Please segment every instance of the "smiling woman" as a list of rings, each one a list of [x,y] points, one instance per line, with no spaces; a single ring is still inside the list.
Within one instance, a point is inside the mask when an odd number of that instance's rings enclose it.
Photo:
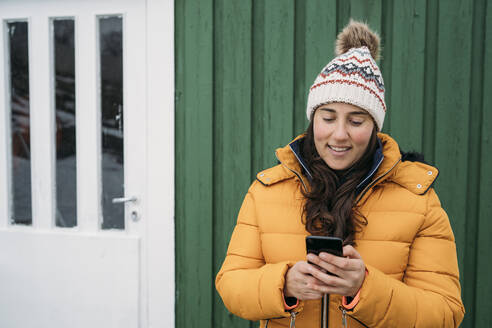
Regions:
[[[352,21],[338,36],[336,57],[323,68],[309,91],[306,113],[310,122],[306,132],[275,152],[280,164],[258,173],[243,202],[224,262],[216,278],[216,287],[226,306],[231,312],[249,320],[261,320],[260,327],[322,327],[431,327],[457,327],[463,319],[464,310],[460,295],[459,275],[454,237],[449,221],[432,186],[438,174],[437,169],[424,163],[409,160],[392,137],[381,132],[386,112],[383,77],[377,65],[379,37],[364,24]],[[307,235],[338,237],[343,240],[343,257],[322,252],[318,255],[306,254],[305,239]]]

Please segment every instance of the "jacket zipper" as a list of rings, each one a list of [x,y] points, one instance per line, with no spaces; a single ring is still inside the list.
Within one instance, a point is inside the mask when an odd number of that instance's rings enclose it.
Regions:
[[[303,186],[305,191],[307,192],[307,188],[302,178],[299,173],[298,173],[294,170],[290,168],[281,161],[280,160],[277,155],[276,153],[275,155],[277,159],[282,165],[282,166],[286,168],[296,175],[301,182]]]
[[[291,314],[290,319],[290,323],[289,328],[295,328],[295,324],[296,316],[298,313],[299,312],[291,311],[290,316]]]
[[[347,312],[344,308],[342,311],[342,326],[343,328],[347,328],[347,322],[346,318]]]
[[[367,192],[370,189],[379,182],[379,180],[386,176],[386,175],[392,171],[401,160],[401,158],[399,158],[398,161],[396,161],[394,165],[384,173],[375,179],[367,186],[364,189],[358,196],[356,199],[355,204],[357,204],[363,197]]]
[[[291,327],[295,327],[295,319],[296,315],[300,312],[294,312],[293,310],[289,312],[290,314],[291,326],[293,322],[293,326]],[[270,320],[279,319],[283,319],[286,317],[276,317],[272,318],[266,319],[265,326],[265,328],[267,328]]]
[[[360,324],[365,327],[367,328],[369,327],[362,322],[348,313],[346,309],[341,306],[339,306],[339,308],[342,312],[342,327],[347,328],[347,319],[346,317],[348,316],[359,323]]]

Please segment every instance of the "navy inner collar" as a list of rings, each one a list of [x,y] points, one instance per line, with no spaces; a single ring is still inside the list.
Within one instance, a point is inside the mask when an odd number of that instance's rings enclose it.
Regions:
[[[357,188],[356,193],[358,194],[370,183],[371,179],[376,172],[377,170],[380,166],[384,159],[383,148],[382,143],[379,137],[377,137],[377,147],[373,155],[373,161],[372,166],[369,172],[363,180],[357,185],[356,190]]]
[[[305,162],[302,156],[300,149],[301,142],[303,142],[305,138],[300,138],[290,143],[289,146],[291,150],[297,159],[300,164],[302,168],[302,173],[308,177],[309,181],[312,181],[312,175],[309,171]]]
[[[379,137],[377,137],[377,147],[373,155],[372,166],[368,173],[361,182],[357,185],[356,190],[357,195],[370,183],[371,179],[381,164],[384,158],[383,149],[382,143]],[[291,150],[297,159],[300,164],[302,169],[302,173],[308,178],[311,183],[312,179],[312,175],[309,171],[301,153],[301,144],[304,140],[304,138],[300,138],[290,143],[289,146]]]

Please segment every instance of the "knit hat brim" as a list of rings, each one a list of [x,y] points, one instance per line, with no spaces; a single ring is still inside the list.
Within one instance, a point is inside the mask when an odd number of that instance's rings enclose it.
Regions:
[[[366,87],[364,83],[358,83],[357,81],[340,78],[342,79],[336,79],[326,80],[312,86],[308,98],[308,104],[306,113],[308,119],[310,121],[312,112],[321,105],[330,103],[339,102],[351,104],[367,111],[373,118],[379,131],[382,130],[386,108],[383,99],[369,88]]]

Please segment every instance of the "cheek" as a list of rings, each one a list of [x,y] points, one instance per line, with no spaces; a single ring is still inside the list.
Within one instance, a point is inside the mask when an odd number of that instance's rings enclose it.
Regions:
[[[323,146],[326,140],[327,135],[327,131],[321,126],[323,125],[316,124],[316,120],[313,125],[313,134],[315,147],[319,155],[319,153],[321,153],[324,147]]]
[[[355,144],[359,146],[363,147],[367,146],[370,140],[372,133],[372,128],[368,129],[370,128],[359,131],[358,131],[352,134],[352,139]]]
[[[313,131],[314,139],[317,140],[322,140],[328,137],[330,133],[330,125],[327,124],[323,122],[320,118],[316,118],[314,122],[313,123]]]
[[[326,133],[324,132],[322,128],[320,128],[320,125],[315,123],[314,121],[313,128],[313,133],[315,142],[321,139],[323,139]]]

